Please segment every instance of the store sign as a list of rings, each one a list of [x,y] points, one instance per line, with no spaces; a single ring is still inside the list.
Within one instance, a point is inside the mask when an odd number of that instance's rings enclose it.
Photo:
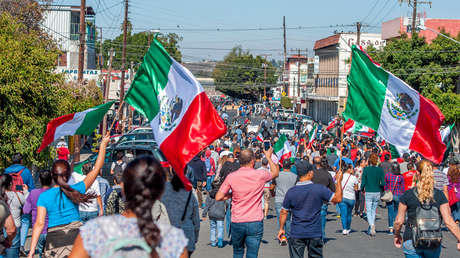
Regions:
[[[78,74],[78,69],[61,69],[61,73],[70,74],[68,75]],[[83,70],[83,75],[98,75],[100,74],[100,70]]]

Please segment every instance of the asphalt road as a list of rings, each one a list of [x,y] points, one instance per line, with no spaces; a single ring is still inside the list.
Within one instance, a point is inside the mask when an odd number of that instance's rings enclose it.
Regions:
[[[380,218],[376,222],[377,235],[372,238],[365,233],[368,227],[367,222],[359,217],[353,217],[351,226],[352,230],[351,234],[343,237],[340,219],[336,218],[335,213],[335,206],[329,205],[328,221],[326,225],[326,234],[329,240],[323,249],[323,253],[324,257],[329,257],[346,258],[351,257],[355,258],[384,257],[404,257],[402,250],[394,247],[393,242],[393,236],[388,234],[387,210],[379,207],[377,212]],[[288,246],[279,246],[278,242],[275,238],[278,231],[277,220],[274,216],[276,211],[270,207],[269,219],[264,221],[264,237],[259,252],[259,257],[266,258],[270,258],[289,257]],[[201,222],[200,236],[193,257],[207,258],[226,257],[232,257],[232,247],[228,241],[230,240],[225,238],[226,244],[223,248],[211,247],[209,244],[209,222],[207,220]],[[441,253],[441,257],[460,257],[460,252],[456,250],[456,242],[453,236],[448,232],[443,232],[443,248]]]

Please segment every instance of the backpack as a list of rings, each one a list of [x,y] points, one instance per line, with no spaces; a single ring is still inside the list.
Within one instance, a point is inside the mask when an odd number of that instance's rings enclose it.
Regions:
[[[442,237],[441,226],[441,217],[439,209],[431,202],[429,203],[420,203],[420,206],[416,208],[416,218],[415,223],[412,227],[412,236],[413,244],[415,248],[431,248],[429,249],[438,248],[441,244]],[[418,199],[418,194],[416,188],[413,192]]]
[[[22,173],[25,169],[25,166],[23,169],[16,173],[10,173],[10,175],[12,178],[12,190],[15,192],[22,192],[22,190],[17,190],[17,186],[21,186],[19,187],[23,188],[21,187],[25,184],[24,183],[23,179],[21,175]]]
[[[106,258],[118,258],[127,257],[146,258],[150,258],[151,247],[147,244],[143,238],[118,238],[114,239],[107,241],[104,247],[106,251],[103,257]]]
[[[120,163],[120,164],[117,162],[115,162],[114,173],[114,174],[117,173],[122,173],[123,171],[123,167],[125,163],[125,162]]]
[[[206,158],[205,161],[206,170],[207,172],[211,172],[211,167],[212,169],[211,162],[210,158]]]

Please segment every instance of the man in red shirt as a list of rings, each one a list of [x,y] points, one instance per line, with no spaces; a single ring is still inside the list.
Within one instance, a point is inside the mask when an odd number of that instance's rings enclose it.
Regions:
[[[62,146],[57,148],[56,153],[58,157],[58,159],[63,160],[64,160],[68,161],[70,153],[68,148],[66,146]]]
[[[414,164],[412,163],[408,163],[407,166],[408,171],[403,173],[404,183],[404,190],[406,191],[412,188],[413,180],[415,174],[416,176],[417,171],[415,170],[414,169]]]

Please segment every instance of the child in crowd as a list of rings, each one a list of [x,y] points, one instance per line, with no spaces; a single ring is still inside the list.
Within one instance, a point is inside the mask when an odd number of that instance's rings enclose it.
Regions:
[[[220,248],[224,247],[223,246],[224,220],[226,211],[225,201],[216,201],[215,198],[216,194],[220,187],[220,185],[216,180],[212,184],[212,188],[209,194],[206,199],[206,204],[202,214],[202,218],[204,219],[209,215],[210,229],[210,238],[211,246],[215,247],[216,245]],[[216,233],[217,235],[217,242],[216,239]]]

